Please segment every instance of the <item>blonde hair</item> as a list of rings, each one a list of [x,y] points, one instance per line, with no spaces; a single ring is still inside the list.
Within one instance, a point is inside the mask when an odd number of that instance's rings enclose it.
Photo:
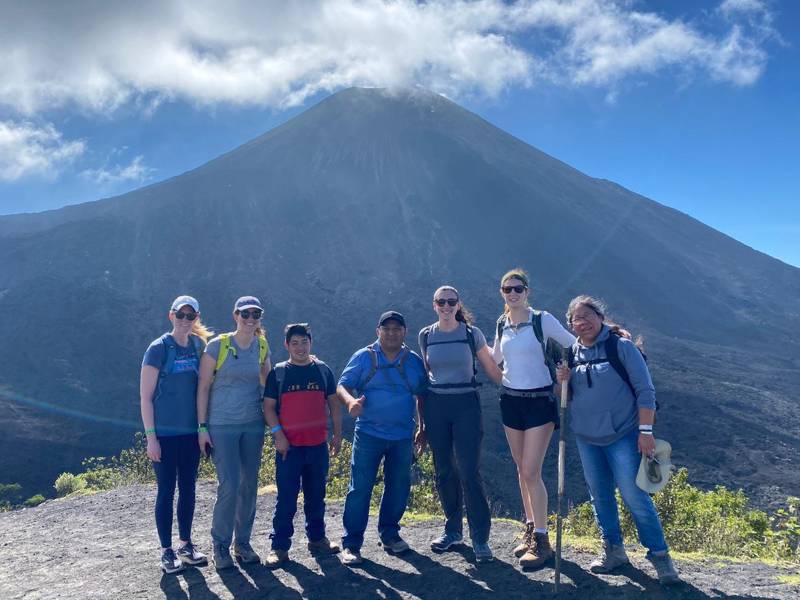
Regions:
[[[206,345],[208,341],[214,334],[214,332],[202,323],[200,316],[198,315],[192,323],[192,328],[190,334],[198,337],[202,339]]]
[[[507,281],[511,279],[516,279],[523,282],[523,283],[528,289],[530,294],[529,276],[523,269],[518,267],[510,270],[504,274],[501,280],[500,285],[501,289]],[[504,309],[503,314],[506,315],[511,311],[508,305],[504,303]]]

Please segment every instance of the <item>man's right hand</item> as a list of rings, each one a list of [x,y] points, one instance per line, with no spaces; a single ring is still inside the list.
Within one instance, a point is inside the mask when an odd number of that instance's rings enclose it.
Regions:
[[[359,417],[362,413],[365,400],[365,396],[361,395],[359,398],[355,399],[348,403],[348,411],[351,417],[355,418]]]
[[[282,430],[278,430],[274,435],[274,442],[276,450],[282,457],[285,461],[287,456],[290,445],[286,436]]]
[[[207,432],[199,432],[198,435],[198,442],[200,450],[202,456],[206,457],[207,455],[206,450],[208,446],[213,448],[213,444],[211,441],[210,434]]]

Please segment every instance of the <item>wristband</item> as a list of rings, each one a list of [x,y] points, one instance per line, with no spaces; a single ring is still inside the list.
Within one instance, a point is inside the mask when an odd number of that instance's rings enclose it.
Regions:
[[[152,428],[146,428],[145,430],[145,434],[148,435],[154,435],[156,434],[156,430],[153,426]]]
[[[208,433],[208,428],[205,426],[202,425],[198,427],[198,433]]]
[[[640,430],[640,435],[648,435],[652,436],[654,431]]]
[[[282,430],[282,426],[279,424],[272,427],[270,429],[270,433],[274,435],[276,433],[281,430]]]
[[[653,425],[651,424],[642,424],[640,425],[639,426],[639,431],[652,431],[653,429]]]

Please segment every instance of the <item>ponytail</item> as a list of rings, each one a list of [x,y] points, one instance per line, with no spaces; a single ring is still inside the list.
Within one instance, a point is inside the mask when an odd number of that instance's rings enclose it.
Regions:
[[[208,340],[214,335],[213,331],[203,324],[199,316],[192,322],[192,328],[190,333],[202,339],[205,344],[207,344]]]

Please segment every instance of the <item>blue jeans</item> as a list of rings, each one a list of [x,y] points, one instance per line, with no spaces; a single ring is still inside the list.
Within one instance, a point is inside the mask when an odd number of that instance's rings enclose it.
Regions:
[[[613,545],[619,545],[623,543],[615,492],[615,487],[619,488],[623,500],[630,511],[635,522],[641,543],[651,552],[662,552],[668,549],[656,510],[650,495],[638,487],[635,482],[641,459],[638,449],[638,431],[634,430],[608,446],[598,446],[576,439],[585,477],[589,490],[597,522],[604,541]]]
[[[297,498],[302,485],[304,497],[305,531],[309,541],[317,541],[325,537],[325,526],[324,521],[326,482],[329,467],[328,446],[326,442],[315,446],[290,446],[285,459],[276,451],[276,474],[277,498],[273,515],[273,532],[270,536],[273,550],[288,550],[291,546],[291,538],[294,532],[293,520],[297,510]]]
[[[368,521],[370,502],[380,462],[384,459],[384,489],[379,510],[378,531],[382,541],[388,541],[397,536],[400,529],[399,522],[404,513],[409,496],[411,480],[410,473],[413,452],[412,439],[387,440],[356,431],[353,438],[350,485],[346,498],[343,519],[344,535],[342,539],[342,547],[360,551]]]

